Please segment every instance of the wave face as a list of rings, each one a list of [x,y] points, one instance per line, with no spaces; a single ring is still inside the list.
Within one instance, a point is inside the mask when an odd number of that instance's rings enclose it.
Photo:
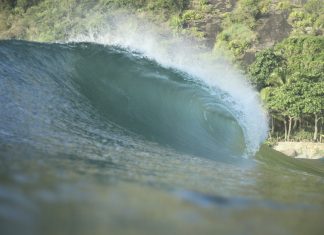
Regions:
[[[229,95],[219,89],[211,89],[187,74],[170,68],[165,68],[157,63],[142,56],[116,47],[85,43],[55,44],[42,44],[10,41],[1,43],[1,83],[1,103],[5,105],[0,118],[2,132],[0,138],[6,139],[10,138],[15,141],[26,141],[36,145],[42,143],[46,138],[48,146],[63,146],[66,152],[67,145],[65,141],[70,140],[82,150],[89,133],[93,133],[95,129],[99,129],[105,137],[112,139],[117,129],[126,133],[123,140],[135,134],[141,139],[159,144],[164,147],[170,147],[176,151],[200,157],[222,160],[244,155],[246,148],[243,131],[239,123],[232,114],[234,110],[223,99]],[[78,142],[79,137],[79,131],[84,132],[85,141]]]

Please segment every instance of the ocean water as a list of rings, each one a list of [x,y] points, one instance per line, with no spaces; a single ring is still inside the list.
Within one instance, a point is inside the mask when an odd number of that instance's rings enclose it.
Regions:
[[[203,67],[198,61],[188,60],[180,53],[169,58],[156,56],[153,49],[133,48],[131,44],[93,42],[41,43],[8,40],[0,43],[0,234],[322,234],[324,230],[323,220],[324,210],[324,162],[319,160],[302,160],[292,159],[261,145],[267,133],[267,120],[255,92],[231,68],[212,66]]]

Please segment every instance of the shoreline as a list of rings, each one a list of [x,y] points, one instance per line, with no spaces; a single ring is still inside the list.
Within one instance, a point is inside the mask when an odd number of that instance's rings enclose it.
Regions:
[[[324,158],[324,143],[308,142],[295,142],[291,141],[289,142],[278,142],[272,147],[273,149],[293,158],[314,159],[320,159]]]

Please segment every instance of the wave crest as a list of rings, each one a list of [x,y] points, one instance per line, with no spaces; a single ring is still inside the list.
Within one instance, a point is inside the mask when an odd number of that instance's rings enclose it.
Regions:
[[[110,17],[103,28],[89,31],[81,35],[75,35],[70,37],[69,42],[90,42],[99,44],[116,46],[124,48],[136,54],[154,60],[158,63],[167,68],[172,68],[189,74],[189,78],[203,83],[209,87],[209,93],[215,93],[214,88],[220,89],[226,94],[222,98],[225,104],[241,126],[243,130],[247,147],[247,155],[254,154],[267,136],[268,126],[267,116],[261,104],[258,93],[249,85],[243,74],[223,59],[215,56],[209,51],[203,48],[199,48],[198,44],[192,40],[183,38],[175,37],[165,32],[163,32],[155,26],[132,16],[127,15]]]

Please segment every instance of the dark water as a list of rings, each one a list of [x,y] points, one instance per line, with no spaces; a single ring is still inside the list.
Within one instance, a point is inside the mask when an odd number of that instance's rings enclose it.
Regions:
[[[117,48],[84,43],[72,44],[43,44],[18,41],[1,41],[0,47],[0,234],[216,234],[322,234],[324,229],[322,221],[324,213],[324,169],[323,162],[290,159],[263,146],[255,156],[249,156],[242,128],[233,114],[233,107],[223,98],[231,95],[198,82],[188,74],[172,69],[163,68],[155,62],[133,53]]]

